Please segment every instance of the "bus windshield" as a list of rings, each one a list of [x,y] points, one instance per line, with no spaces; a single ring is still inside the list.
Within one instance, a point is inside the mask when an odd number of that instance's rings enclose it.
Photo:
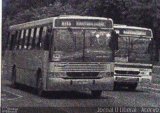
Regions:
[[[75,29],[58,29],[54,31],[54,52],[57,53],[55,52],[61,53],[61,60],[68,61],[82,61],[82,60],[86,62],[91,61],[107,61],[111,60],[111,51],[109,47],[110,36],[110,32],[106,30],[95,30],[87,29],[89,30]]]
[[[119,42],[118,46],[119,44],[119,49],[120,50],[116,51],[115,58],[117,60],[121,60],[125,62],[138,63],[151,63],[151,54],[149,52],[149,48],[151,40],[150,38],[134,37],[119,37],[118,42]]]

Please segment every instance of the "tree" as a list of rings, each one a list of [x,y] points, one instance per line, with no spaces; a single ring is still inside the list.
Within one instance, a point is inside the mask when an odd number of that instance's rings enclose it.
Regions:
[[[114,21],[114,23],[131,25],[136,26],[148,27],[153,29],[155,37],[160,37],[160,28],[159,26],[155,27],[155,26],[160,24],[160,0],[82,0],[84,1],[78,0],[3,0],[3,19],[2,17],[3,25],[3,42],[5,39],[7,30],[9,25],[30,21],[39,19],[54,16],[71,14],[69,15],[84,15],[91,16],[108,17],[112,18]]]

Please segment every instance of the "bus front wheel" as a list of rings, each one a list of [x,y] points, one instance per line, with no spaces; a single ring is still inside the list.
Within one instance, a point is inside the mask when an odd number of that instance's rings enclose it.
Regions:
[[[39,96],[43,96],[43,88],[42,75],[41,77],[42,73],[41,72],[37,72],[37,93]]]
[[[119,90],[120,86],[119,84],[115,82],[114,85],[113,91],[114,90],[115,91]]]
[[[16,88],[17,84],[16,83],[16,66],[13,66],[12,70],[11,81],[11,86],[14,88]]]
[[[95,91],[91,91],[92,96],[95,97],[100,97],[102,93],[102,91],[101,90],[97,90]]]
[[[128,86],[128,89],[131,91],[135,91],[137,87],[137,82],[136,84],[132,84]]]

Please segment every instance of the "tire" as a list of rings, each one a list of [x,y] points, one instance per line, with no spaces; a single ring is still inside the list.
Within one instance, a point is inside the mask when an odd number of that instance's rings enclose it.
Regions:
[[[137,83],[135,84],[129,85],[128,88],[130,91],[135,91],[137,87]]]
[[[16,79],[16,66],[13,66],[12,70],[11,79],[11,85],[13,88],[17,88]]]
[[[37,73],[37,89],[36,87],[37,91],[37,95],[42,97],[44,92],[43,89],[43,88],[42,76],[40,75],[42,75],[41,71]]]
[[[120,85],[116,83],[114,83],[114,87],[113,90],[116,91],[120,89]]]
[[[102,91],[101,90],[97,90],[95,91],[91,91],[93,97],[100,97],[102,93]]]

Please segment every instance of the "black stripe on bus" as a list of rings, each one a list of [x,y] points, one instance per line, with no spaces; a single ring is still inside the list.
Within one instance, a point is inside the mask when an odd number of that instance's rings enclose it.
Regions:
[[[140,65],[132,65],[120,64],[115,64],[115,68],[116,66],[119,67],[123,67],[136,68],[143,68],[152,69],[154,67],[152,66]]]

